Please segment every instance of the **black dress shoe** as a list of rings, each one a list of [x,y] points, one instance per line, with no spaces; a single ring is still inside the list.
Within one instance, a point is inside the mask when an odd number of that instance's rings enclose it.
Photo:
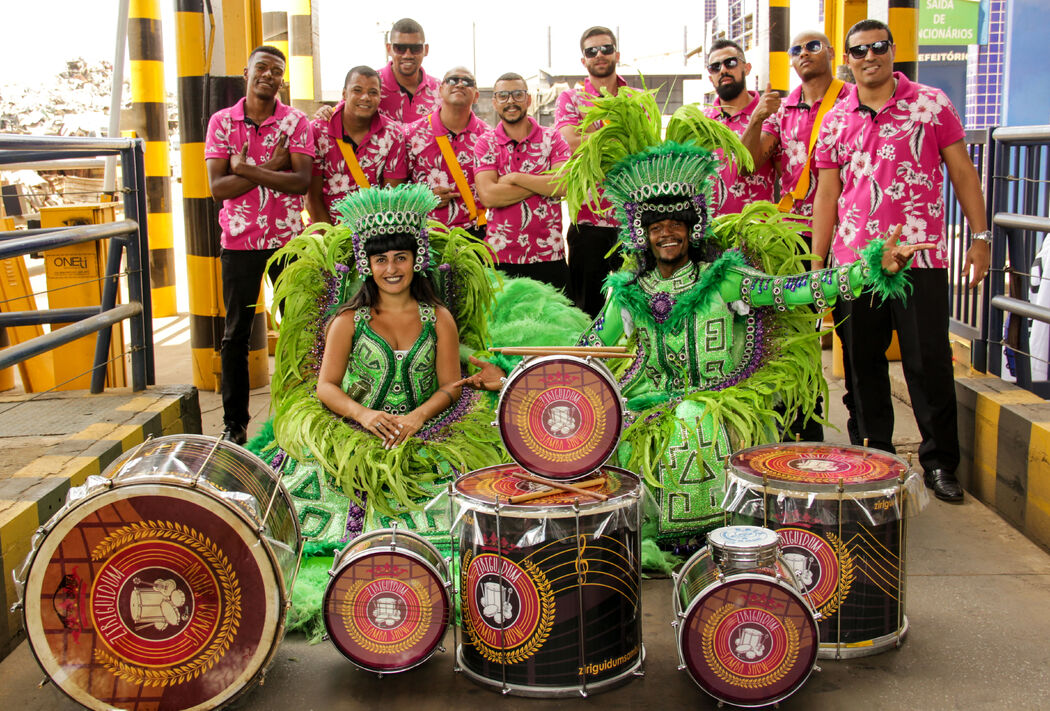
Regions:
[[[246,443],[247,439],[246,427],[238,425],[227,425],[221,437],[221,439],[233,442],[238,445],[243,445]]]
[[[930,471],[925,472],[924,478],[925,484],[928,488],[932,489],[936,497],[947,502],[962,502],[964,497],[963,490],[954,474],[944,469],[935,469]]]

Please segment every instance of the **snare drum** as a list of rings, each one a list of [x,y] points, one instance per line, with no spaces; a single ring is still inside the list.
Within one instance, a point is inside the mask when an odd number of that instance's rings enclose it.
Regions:
[[[818,628],[811,608],[797,587],[791,570],[779,554],[777,533],[753,526],[729,526],[708,533],[708,545],[696,552],[674,578],[673,603],[680,664],[703,690],[718,701],[744,707],[756,707],[777,703],[799,690],[815,667],[818,647]]]
[[[130,708],[214,708],[234,700],[264,674],[284,633],[285,616],[301,548],[298,523],[290,498],[274,472],[256,456],[233,443],[201,436],[179,435],[150,440],[113,463],[101,476],[90,476],[84,486],[70,490],[66,505],[39,531],[22,574],[24,623],[31,650],[53,682],[76,702],[93,709]]]
[[[330,573],[331,578],[324,597],[323,616],[329,639],[344,656],[362,669],[382,674],[408,670],[427,660],[440,645],[450,619],[449,589],[450,585],[447,564],[435,547],[416,534],[391,528],[376,530],[359,536],[335,556]]]
[[[624,405],[616,380],[601,360],[562,355],[527,358],[513,370],[502,389],[497,410],[497,421],[503,442],[512,458],[527,471],[546,478],[566,480],[586,475],[596,470],[606,462],[618,446],[624,419]]]
[[[644,655],[641,636],[640,583],[640,484],[638,478],[624,470],[606,465],[593,475],[606,480],[593,490],[609,496],[603,501],[556,489],[548,496],[508,505],[507,498],[541,490],[541,486],[515,477],[522,469],[513,463],[480,469],[457,480],[452,498],[458,507],[456,529],[459,540],[459,583],[463,641],[457,650],[458,665],[472,680],[505,693],[542,697],[574,696],[611,688],[630,680],[639,671]]]
[[[838,659],[870,655],[901,645],[908,630],[905,603],[907,516],[919,512],[929,501],[920,475],[910,472],[906,461],[883,451],[853,446],[812,443],[779,443],[745,449],[733,455],[728,468],[724,508],[730,521],[766,525],[780,532],[783,555],[820,617],[821,657]]]

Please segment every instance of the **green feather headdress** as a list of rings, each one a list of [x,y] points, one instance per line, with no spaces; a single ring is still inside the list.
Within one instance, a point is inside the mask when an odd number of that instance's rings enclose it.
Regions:
[[[405,184],[396,187],[370,188],[356,191],[334,204],[334,208],[341,216],[341,222],[348,226],[352,234],[354,261],[358,271],[363,276],[371,275],[371,270],[365,246],[369,240],[379,235],[408,234],[414,238],[417,245],[413,270],[420,273],[429,267],[428,221],[430,212],[439,204],[439,200],[427,186],[422,184]]]

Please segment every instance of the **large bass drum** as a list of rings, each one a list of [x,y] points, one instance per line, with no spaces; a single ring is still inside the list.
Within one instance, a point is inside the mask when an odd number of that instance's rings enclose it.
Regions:
[[[150,440],[117,460],[100,476],[89,477],[85,485],[71,490],[65,506],[39,531],[22,573],[24,624],[32,652],[56,686],[81,705],[94,709],[211,709],[234,700],[262,676],[283,636],[289,592],[297,570],[301,541],[292,502],[274,472],[256,456],[229,442],[201,436],[179,435]]]

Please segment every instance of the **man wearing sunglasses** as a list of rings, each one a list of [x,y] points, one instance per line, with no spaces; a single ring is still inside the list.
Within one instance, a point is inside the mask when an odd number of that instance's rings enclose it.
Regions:
[[[426,74],[422,67],[423,58],[427,56],[429,49],[423,29],[419,23],[409,18],[403,18],[393,24],[386,47],[387,54],[391,60],[380,72],[382,92],[379,110],[385,116],[399,123],[408,124],[428,115],[438,106],[440,85],[437,78]]]
[[[579,308],[595,319],[604,305],[602,285],[606,276],[620,268],[622,259],[619,253],[605,257],[616,243],[619,225],[608,202],[598,195],[600,210],[595,210],[586,204],[582,206],[566,233],[570,276],[569,295]],[[583,83],[563,92],[558,98],[554,124],[572,150],[576,149],[599,125],[582,126],[582,109],[590,105],[592,97],[600,96],[603,88],[615,96],[621,86],[627,83],[616,71],[620,55],[613,32],[608,27],[594,26],[584,31],[580,42],[581,62],[588,74]]]
[[[857,82],[854,91],[831,111],[820,132],[813,158],[819,177],[814,207],[813,250],[819,257],[828,254],[839,264],[851,263],[870,239],[888,234],[899,224],[903,243],[936,243],[936,248],[918,253],[909,274],[912,294],[882,302],[860,298],[848,310],[837,306],[836,322],[847,315],[845,346],[850,362],[861,437],[868,439],[870,446],[893,452],[893,411],[885,351],[895,328],[900,342],[903,368],[922,441],[918,452],[927,485],[942,501],[961,502],[964,494],[954,474],[960,459],[952,356],[948,334],[949,306],[949,250],[944,223],[943,168],[947,173],[974,237],[961,268],[973,288],[986,276],[990,258],[989,238],[979,177],[967,153],[964,130],[955,109],[941,90],[915,83],[893,69],[895,49],[889,28],[878,20],[862,20],[846,33],[846,60]]]
[[[493,106],[501,121],[497,126],[479,139],[475,146],[475,175],[477,191],[488,212],[486,240],[496,259],[498,268],[508,275],[530,277],[564,290],[568,281],[568,268],[565,262],[560,201],[564,194],[553,175],[569,158],[572,151],[556,129],[542,127],[527,114],[531,101],[525,80],[519,74],[507,73],[497,79],[493,92]]]
[[[474,165],[474,148],[479,138],[490,129],[472,110],[478,95],[475,78],[470,70],[461,66],[449,70],[444,76],[440,90],[440,109],[405,127],[409,171],[412,182],[428,185],[442,202],[430,215],[449,227],[461,227],[479,237],[484,238],[485,215],[475,188]]]
[[[746,90],[745,81],[751,70],[740,45],[729,39],[717,39],[712,44],[712,48],[707,57],[707,66],[709,77],[718,97],[712,106],[704,111],[708,117],[722,123],[739,135],[743,135],[760,100],[759,93]],[[724,160],[715,189],[715,215],[740,212],[743,208],[755,201],[772,200],[774,192],[774,168],[768,163],[748,174],[739,174],[733,161]]]

